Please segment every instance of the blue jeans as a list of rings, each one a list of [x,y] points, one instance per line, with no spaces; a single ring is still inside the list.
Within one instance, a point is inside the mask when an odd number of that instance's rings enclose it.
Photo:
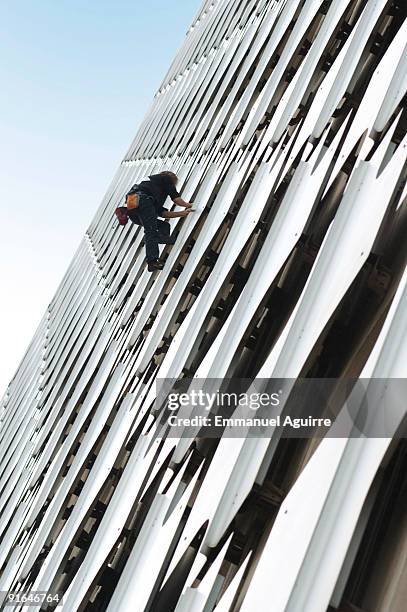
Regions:
[[[157,219],[157,215],[154,203],[154,198],[144,193],[140,193],[139,198],[139,204],[138,208],[129,210],[129,217],[133,223],[143,226],[145,235],[145,240],[146,258],[147,262],[156,260],[159,256],[158,240],[162,237],[168,237],[170,233],[170,223]]]

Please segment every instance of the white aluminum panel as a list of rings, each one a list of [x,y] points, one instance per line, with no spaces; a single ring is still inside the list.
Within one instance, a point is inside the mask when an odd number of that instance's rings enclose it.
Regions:
[[[222,596],[218,604],[215,608],[216,612],[231,612],[231,607],[234,599],[238,591],[241,580],[245,571],[250,558],[250,554],[241,566],[223,595]]]
[[[86,432],[81,441],[80,447],[72,463],[57,492],[52,499],[43,518],[36,534],[22,570],[22,577],[26,576],[33,561],[41,550],[58,515],[63,507],[63,504],[90,451],[95,443],[111,412],[123,383],[122,377],[124,365],[120,364],[115,370],[108,385],[100,403],[95,413],[95,417]],[[79,417],[84,422],[85,418],[81,413],[71,430],[66,441],[66,447],[69,448],[69,438],[74,436],[74,430],[79,431]],[[59,458],[63,459],[64,455],[62,453]]]
[[[295,23],[293,30],[275,67],[266,85],[261,92],[250,112],[244,127],[239,137],[239,141],[244,144],[248,144],[262,117],[267,110],[274,96],[279,83],[283,76],[289,61],[308,28],[311,22],[321,5],[322,0],[308,0]],[[282,29],[278,31],[282,34]]]
[[[147,603],[156,580],[156,576],[168,554],[168,550],[174,537],[190,496],[195,485],[198,472],[188,485],[180,501],[169,517],[166,517],[171,501],[180,483],[184,471],[181,470],[165,495],[159,493],[151,506],[111,600],[107,612],[125,612],[130,609],[136,612],[143,612]],[[157,572],[150,571],[152,566],[156,568]]]
[[[308,87],[321,56],[325,49],[327,44],[333,33],[341,16],[344,12],[349,4],[348,0],[334,0],[330,6],[328,12],[314,41],[303,63],[300,76],[288,101],[283,105],[280,103],[276,111],[279,115],[278,123],[272,138],[273,142],[278,142],[285,130],[291,118],[301,102]]]
[[[271,34],[266,47],[255,70],[252,78],[248,86],[236,106],[226,127],[225,132],[222,137],[222,144],[225,144],[231,137],[243,115],[258,85],[260,78],[271,59],[286,29],[289,25],[293,17],[298,6],[297,0],[288,0],[280,14],[281,5],[274,6],[271,10],[275,13],[270,23]],[[276,25],[274,25],[274,21],[278,17]]]
[[[321,443],[283,503],[259,563],[241,610],[248,612],[254,609],[261,609],[269,597],[268,592],[272,588],[276,612],[284,611],[325,612],[330,599],[368,490],[391,440],[387,438],[377,439],[373,438],[347,439],[326,439]],[[378,341],[382,347],[372,373],[375,378],[390,377],[406,377],[407,345],[406,273],[387,317],[386,324]],[[404,405],[399,415],[400,421],[405,415]],[[333,509],[339,507],[342,511],[338,513]],[[318,568],[318,580],[314,579]],[[299,497],[303,501],[297,506]]]
[[[109,474],[135,417],[135,411],[131,409],[135,398],[129,394],[124,400],[119,410],[87,479],[70,516],[66,522],[57,540],[45,559],[40,572],[33,586],[33,590],[49,590],[53,579],[62,561],[69,543],[73,538],[94,498]]]
[[[373,129],[378,132],[381,132],[385,127],[397,107],[400,103],[407,90],[407,45],[405,45],[396,68],[394,72],[388,89],[382,103],[374,123]]]
[[[219,577],[219,572],[232,536],[230,536],[218,554],[214,561],[197,588],[188,587],[179,600],[177,607],[175,608],[175,612],[205,612],[205,610],[213,608],[214,599],[212,595],[217,581]]]
[[[320,115],[313,131],[313,136],[317,138],[321,135],[328,121],[346,90],[348,86],[360,59],[364,47],[370,35],[371,30],[387,3],[387,0],[369,0],[366,5],[362,14],[355,28],[355,33],[341,66],[338,77],[334,82],[327,95],[326,100],[320,112]]]
[[[145,476],[145,472],[154,457],[153,451],[145,454],[150,440],[148,436],[140,436],[132,452],[99,527],[79,570],[66,593],[64,605],[73,610],[79,605],[108,554],[123,528],[129,512],[136,498]]]

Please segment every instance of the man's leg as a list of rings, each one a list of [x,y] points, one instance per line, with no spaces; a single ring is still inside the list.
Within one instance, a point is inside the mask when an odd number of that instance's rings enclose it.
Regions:
[[[161,220],[157,218],[158,228],[159,244],[174,244],[175,242],[175,238],[171,237],[170,234],[170,230],[171,228],[169,223]]]
[[[148,263],[158,259],[159,255],[158,240],[158,228],[156,212],[152,200],[148,197],[141,195],[139,205],[137,212],[143,224],[145,235],[145,239],[146,257]]]
[[[158,231],[159,235],[165,237],[169,237],[170,235],[170,223],[157,219],[158,227]]]
[[[132,222],[137,225],[141,226],[143,225],[142,222],[135,209],[130,209],[128,212],[129,217]]]

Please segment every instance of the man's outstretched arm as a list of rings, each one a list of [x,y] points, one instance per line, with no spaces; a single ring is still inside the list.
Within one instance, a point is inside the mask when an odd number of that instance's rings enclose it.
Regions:
[[[186,210],[182,211],[169,211],[167,210],[162,212],[160,216],[163,218],[173,218],[184,217],[188,215],[190,213],[194,211],[187,207]]]
[[[193,204],[184,200],[180,197],[176,197],[178,198],[173,199],[173,202],[177,205],[186,208],[191,208]]]

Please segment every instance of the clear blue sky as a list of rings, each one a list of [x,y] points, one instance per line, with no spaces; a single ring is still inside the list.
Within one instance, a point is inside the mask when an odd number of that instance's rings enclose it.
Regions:
[[[0,397],[11,378],[49,302],[121,159],[129,146],[150,103],[201,4],[201,0],[0,0],[0,80],[2,87],[0,102],[0,265],[1,282],[0,307]]]

